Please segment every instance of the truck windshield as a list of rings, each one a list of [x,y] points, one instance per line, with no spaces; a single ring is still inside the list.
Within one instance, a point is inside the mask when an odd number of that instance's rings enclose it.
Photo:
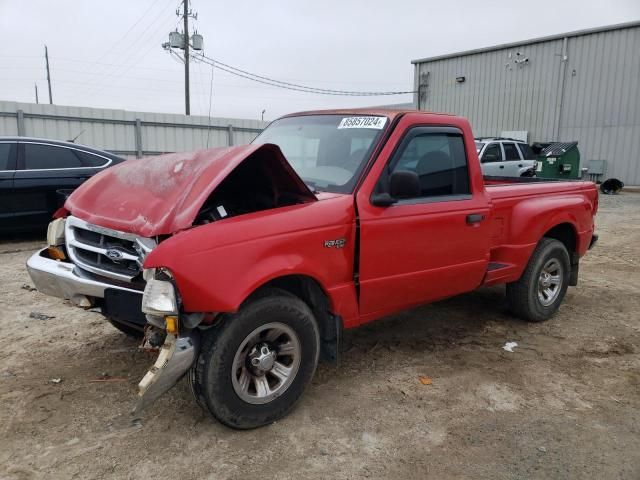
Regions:
[[[477,141],[475,143],[477,153],[481,153],[480,152],[485,144],[485,143]]]
[[[343,193],[350,193],[353,189],[360,173],[388,123],[388,117],[372,116],[360,116],[348,115],[312,115],[282,118],[271,123],[252,143],[270,143],[278,145],[288,161],[303,180],[316,190]]]

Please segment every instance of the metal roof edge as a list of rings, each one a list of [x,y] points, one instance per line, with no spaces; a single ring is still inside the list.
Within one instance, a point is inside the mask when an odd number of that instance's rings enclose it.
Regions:
[[[502,44],[446,54],[418,59],[410,61],[413,65],[417,64],[446,59],[455,57],[466,56],[481,53],[531,44],[540,43],[559,39],[579,36],[636,27],[640,27],[640,20],[599,27],[596,27],[542,37]]]

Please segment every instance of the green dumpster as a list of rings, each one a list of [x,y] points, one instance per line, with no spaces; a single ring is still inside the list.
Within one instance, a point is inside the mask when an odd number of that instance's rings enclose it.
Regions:
[[[577,179],[581,177],[580,164],[580,154],[577,146],[579,142],[559,142],[552,143],[541,151],[538,155],[537,162],[536,176],[543,178],[564,178]]]

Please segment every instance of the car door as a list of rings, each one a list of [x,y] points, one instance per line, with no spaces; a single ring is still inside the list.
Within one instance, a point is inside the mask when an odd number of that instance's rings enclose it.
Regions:
[[[20,141],[19,145],[18,166],[14,179],[14,189],[16,201],[16,215],[20,217],[25,230],[46,226],[54,213],[64,202],[67,195],[99,170],[94,161],[87,161],[85,152],[72,147],[35,141]],[[109,163],[110,159],[95,157],[103,165]]]
[[[504,161],[503,161],[505,176],[514,177],[519,177],[521,173],[521,169],[524,167],[524,163],[520,156],[520,153],[516,146],[514,142],[502,142],[502,144],[504,155]]]
[[[480,156],[481,166],[483,174],[489,176],[504,176],[504,166],[502,162],[503,158],[502,150],[499,142],[491,142],[486,145]]]
[[[13,217],[14,211],[13,185],[16,165],[16,157],[17,143],[10,141],[0,141],[0,230],[6,231],[13,228],[14,221]]]
[[[443,298],[474,289],[480,284],[487,268],[489,247],[489,223],[486,219],[490,209],[484,191],[473,194],[462,132],[454,127],[425,127],[413,127],[407,132],[386,166],[375,188],[376,193],[388,191],[388,178],[395,170],[411,170],[419,175],[421,187],[420,196],[404,199],[388,207],[373,206],[367,193],[358,192],[357,203],[360,226],[359,282],[360,288],[360,311],[364,321],[381,313],[388,313],[419,304]]]

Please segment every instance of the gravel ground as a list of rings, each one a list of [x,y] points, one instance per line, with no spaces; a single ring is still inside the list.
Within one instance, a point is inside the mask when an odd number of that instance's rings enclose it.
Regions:
[[[4,340],[0,356],[0,478],[213,478],[380,478],[417,479],[480,478],[497,479],[538,478],[639,479],[640,470],[640,193],[626,193],[613,197],[603,196],[597,220],[600,243],[582,262],[580,285],[570,290],[558,316],[543,324],[528,324],[512,318],[505,311],[504,288],[489,288],[397,315],[346,334],[345,351],[339,369],[323,365],[294,413],[271,426],[248,432],[231,431],[206,416],[192,400],[185,380],[159,400],[139,422],[129,416],[138,381],[155,358],[137,350],[136,343],[111,327],[96,313],[84,311],[29,289],[30,281],[23,264],[42,241],[26,238],[0,242],[0,326]],[[512,354],[501,347],[510,340],[518,343]],[[431,377],[432,385],[422,385],[419,376]],[[107,377],[116,381],[92,382]]]

